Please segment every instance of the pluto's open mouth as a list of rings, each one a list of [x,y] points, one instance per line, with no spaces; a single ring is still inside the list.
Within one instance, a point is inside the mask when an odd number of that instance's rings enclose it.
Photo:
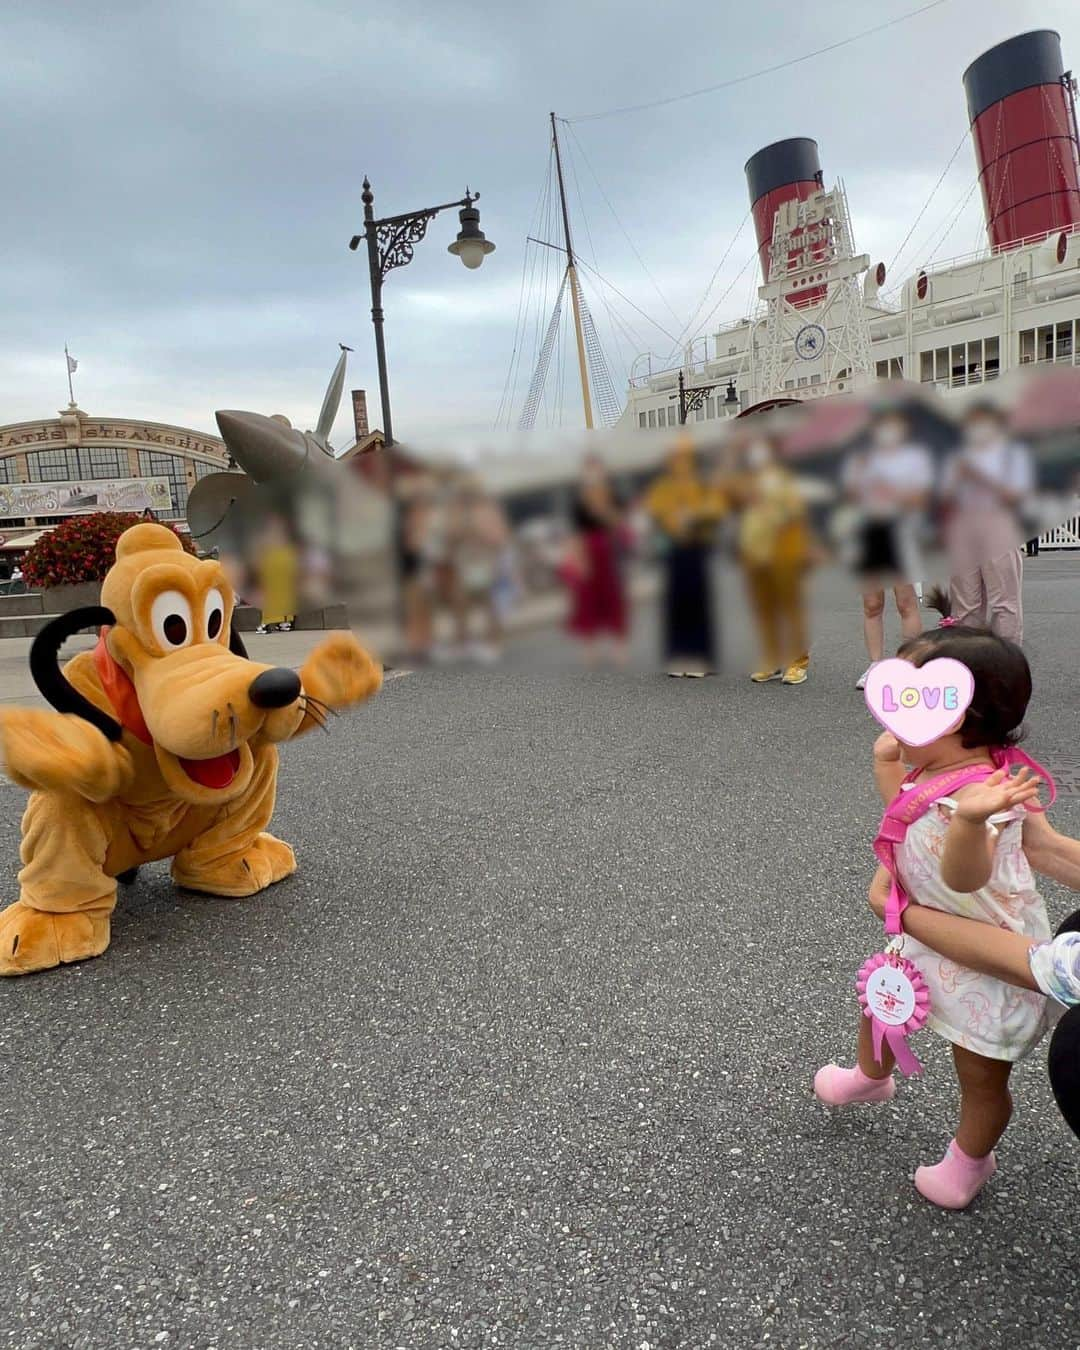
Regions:
[[[188,777],[201,786],[211,789],[223,789],[231,783],[239,770],[241,757],[238,748],[214,758],[196,760],[180,758],[178,762]]]

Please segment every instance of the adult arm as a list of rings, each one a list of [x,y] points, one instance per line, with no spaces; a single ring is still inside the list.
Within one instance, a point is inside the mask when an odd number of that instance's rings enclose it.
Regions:
[[[1048,877],[1071,889],[1080,890],[1080,841],[1065,836],[1053,829],[1043,812],[1027,814],[1024,823],[1022,836],[1024,852],[1032,869],[1044,876]]]
[[[940,955],[965,967],[1023,988],[1039,991],[1031,971],[1029,951],[1038,944],[1029,938],[978,920],[964,918],[910,902],[903,912],[903,928],[905,933]],[[880,866],[870,887],[870,908],[880,917],[884,917],[889,878],[885,869]]]

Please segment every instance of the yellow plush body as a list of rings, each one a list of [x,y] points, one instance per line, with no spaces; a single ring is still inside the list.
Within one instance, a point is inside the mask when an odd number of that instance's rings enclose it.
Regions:
[[[64,666],[62,686],[112,720],[116,740],[80,713],[17,709],[0,710],[0,757],[9,778],[32,791],[22,824],[20,898],[0,913],[0,975],[23,974],[101,954],[108,946],[118,878],[147,862],[171,858],[173,879],[184,888],[230,897],[251,896],[296,870],[292,848],[266,832],[275,801],[279,744],[321,725],[326,712],[358,703],[378,691],[382,670],[349,634],[334,634],[313,650],[298,673],[253,662],[229,649],[233,594],[220,564],[186,555],[172,531],[155,524],[139,524],[119,538],[116,561],[103,584],[102,601],[113,617],[95,653],[82,652]]]

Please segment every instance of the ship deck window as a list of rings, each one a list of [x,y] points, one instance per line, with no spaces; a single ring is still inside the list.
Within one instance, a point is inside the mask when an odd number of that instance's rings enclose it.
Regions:
[[[1052,362],[1076,365],[1076,351],[1080,335],[1077,331],[1080,320],[1071,320],[1020,331],[1019,336],[1018,358],[1021,364]]]
[[[997,378],[1000,368],[1000,340],[997,336],[920,352],[920,381],[948,388],[964,387]]]

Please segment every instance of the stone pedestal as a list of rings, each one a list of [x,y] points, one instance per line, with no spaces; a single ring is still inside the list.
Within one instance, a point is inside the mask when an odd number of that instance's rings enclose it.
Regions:
[[[43,613],[52,615],[70,612],[72,610],[89,606],[95,606],[101,604],[101,582],[76,583],[43,588],[42,594]]]

